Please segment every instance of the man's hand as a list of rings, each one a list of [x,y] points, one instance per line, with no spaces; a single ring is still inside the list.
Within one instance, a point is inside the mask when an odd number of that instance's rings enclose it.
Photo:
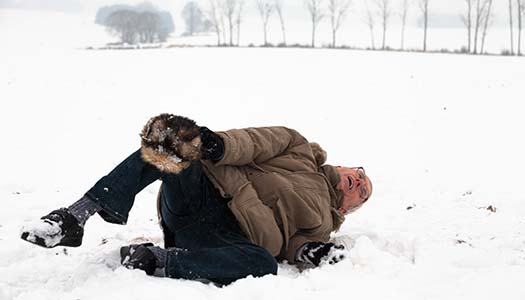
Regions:
[[[123,266],[129,269],[140,269],[145,271],[149,275],[153,275],[157,267],[157,259],[153,252],[147,248],[154,245],[151,243],[146,243],[144,244],[133,244],[125,247],[121,247],[120,252],[121,258],[121,262]]]
[[[218,161],[223,158],[224,154],[224,143],[221,137],[206,127],[200,127],[200,133],[202,144],[201,148],[202,158],[207,159],[214,161]]]
[[[342,245],[337,245],[333,243],[313,242],[309,242],[304,244],[302,250],[297,256],[297,260],[301,262],[313,264],[315,266],[319,266],[322,262],[327,262],[330,264],[334,264],[344,259],[345,255],[341,252],[346,248]]]

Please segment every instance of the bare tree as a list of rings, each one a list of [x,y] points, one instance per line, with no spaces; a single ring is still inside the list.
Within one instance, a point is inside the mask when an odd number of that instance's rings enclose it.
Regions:
[[[322,11],[321,4],[322,0],[304,0],[305,2],[306,8],[307,8],[310,15],[310,19],[312,23],[312,34],[311,47],[315,47],[315,39],[316,29],[319,23],[322,19],[324,15]]]
[[[400,14],[402,26],[401,29],[401,45],[400,47],[402,51],[404,48],[405,32],[406,22],[408,14],[410,3],[410,1],[408,0],[403,0],[401,6],[401,12]]]
[[[233,36],[235,20],[234,19],[237,6],[238,2],[238,0],[224,0],[222,3],[222,11],[225,18],[227,19],[229,31],[229,46],[233,46]]]
[[[488,1],[486,0],[474,0],[476,1],[475,14],[474,35],[474,54],[477,54],[478,44],[478,36],[483,22],[482,22],[488,5]]]
[[[487,34],[488,28],[491,24],[492,22],[492,8],[493,0],[486,0],[488,3],[487,9],[484,16],[483,21],[483,27],[482,38],[481,42],[480,53],[483,54],[484,52],[485,41]]]
[[[375,0],[378,9],[380,20],[381,18],[381,23],[383,31],[382,40],[382,49],[384,50],[386,46],[386,36],[389,19],[390,19],[392,10],[391,11],[390,0]]]
[[[223,40],[223,44],[226,45],[227,43],[227,34],[226,25],[225,16],[224,12],[222,8],[224,4],[222,1],[224,0],[217,0],[219,4],[219,18],[221,29],[222,36]]]
[[[245,0],[239,0],[239,1],[236,18],[237,43],[236,44],[238,47],[240,44],[240,36],[242,19],[245,2]]]
[[[198,4],[194,1],[189,1],[184,7],[182,12],[182,16],[185,22],[186,26],[186,34],[191,36],[198,32],[203,22],[203,15],[201,10]]]
[[[427,37],[428,21],[429,17],[428,12],[429,12],[428,8],[429,4],[429,0],[419,0],[419,7],[422,13],[423,17],[424,36],[423,39],[423,51],[426,52],[427,48]]]
[[[186,28],[186,34],[192,36],[196,31],[197,26],[198,28],[198,22],[200,10],[199,10],[197,5],[195,1],[191,1],[187,3],[184,7],[181,15],[185,22]]]
[[[332,48],[336,48],[336,36],[337,32],[347,16],[350,5],[350,0],[329,0],[328,6],[328,10],[330,18],[332,31]]]
[[[517,45],[517,55],[521,56],[522,55],[521,50],[521,42],[522,22],[522,17],[525,13],[525,1],[523,0],[515,0],[517,1],[517,5],[518,31],[518,35],[517,39],[518,44]]]
[[[365,5],[366,11],[365,21],[369,29],[370,33],[371,41],[371,45],[372,49],[375,49],[375,40],[374,36],[375,20],[374,14],[370,8],[369,4],[367,0],[363,0]]]
[[[213,28],[217,36],[217,45],[220,46],[221,44],[221,23],[220,18],[221,18],[218,6],[219,5],[216,0],[208,0],[209,8],[207,12],[209,18],[211,22]]]
[[[511,55],[514,55],[514,43],[513,24],[513,13],[512,4],[512,0],[508,0],[509,14],[510,32],[510,43],[511,47],[510,52]]]
[[[286,36],[284,20],[283,13],[283,0],[274,0],[274,7],[277,14],[279,18],[281,26],[282,35],[283,41],[283,45],[286,45]]]
[[[467,45],[467,50],[469,54],[471,51],[471,45],[472,37],[471,39],[472,33],[472,4],[473,0],[464,0],[467,6],[467,13],[466,15],[462,15],[461,18],[463,22],[467,28],[467,36],[468,40]]]
[[[264,46],[268,45],[267,38],[267,29],[270,16],[271,16],[274,11],[274,7],[271,1],[272,0],[255,0],[256,2],[256,6],[259,13],[262,21],[263,26]]]

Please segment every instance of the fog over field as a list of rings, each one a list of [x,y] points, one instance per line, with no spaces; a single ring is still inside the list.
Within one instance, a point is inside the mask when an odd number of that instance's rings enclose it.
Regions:
[[[467,45],[467,30],[460,16],[468,14],[465,1],[455,0],[434,1],[430,0],[429,5],[430,19],[428,37],[428,50],[448,49],[452,51]],[[49,1],[25,0],[0,0],[0,7],[30,11],[49,11],[65,13],[90,28],[99,7],[115,4],[139,4],[145,1],[116,0],[76,1],[57,0]],[[370,33],[366,21],[365,0],[352,0],[348,15],[338,33],[338,45],[364,48],[371,47]],[[311,26],[304,0],[286,0],[283,8],[287,31],[287,44],[310,44]],[[503,1],[495,1],[492,10],[492,20],[488,29],[485,50],[497,54],[506,49],[510,49],[510,39],[507,2]],[[185,32],[185,24],[181,15],[184,7],[189,1],[156,0],[150,2],[158,7],[171,13],[175,24],[175,30],[169,42],[177,44],[216,44],[216,38],[211,32],[205,37],[179,38]],[[245,46],[251,44],[259,45],[263,43],[262,25],[254,0],[247,0],[245,5],[241,30],[240,44]],[[421,49],[423,41],[422,16],[418,1],[409,1],[404,48],[411,49]],[[387,29],[386,46],[397,50],[401,45],[401,0],[389,0],[391,11]],[[320,46],[328,46],[331,41],[331,26],[326,10],[326,5],[323,1],[324,19],[319,23],[316,44]],[[276,45],[282,42],[280,23],[275,13],[270,18],[268,29],[268,42]],[[374,31],[375,47],[381,47],[382,32],[378,12],[374,12],[376,18]],[[205,12],[209,10],[208,1],[196,0]],[[514,13],[514,43],[517,44],[517,17]],[[373,0],[368,0],[370,9],[377,10]],[[18,20],[0,20],[5,26]],[[109,42],[117,39],[105,33]]]

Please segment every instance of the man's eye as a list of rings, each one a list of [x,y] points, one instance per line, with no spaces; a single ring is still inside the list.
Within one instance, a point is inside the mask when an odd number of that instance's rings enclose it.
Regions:
[[[351,178],[349,177],[348,176],[349,185],[349,189],[351,189],[353,184],[353,182]]]

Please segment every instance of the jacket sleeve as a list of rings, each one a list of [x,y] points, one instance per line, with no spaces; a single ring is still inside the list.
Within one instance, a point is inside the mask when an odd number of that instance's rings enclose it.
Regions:
[[[295,158],[304,159],[315,162],[315,158],[313,158],[308,141],[300,134],[295,130],[284,127],[264,127],[260,128],[235,129],[224,132],[217,133],[223,138],[225,146],[225,153],[223,159],[215,164],[218,165],[224,165],[239,166],[246,165],[253,162],[257,164],[284,154],[293,154]]]

